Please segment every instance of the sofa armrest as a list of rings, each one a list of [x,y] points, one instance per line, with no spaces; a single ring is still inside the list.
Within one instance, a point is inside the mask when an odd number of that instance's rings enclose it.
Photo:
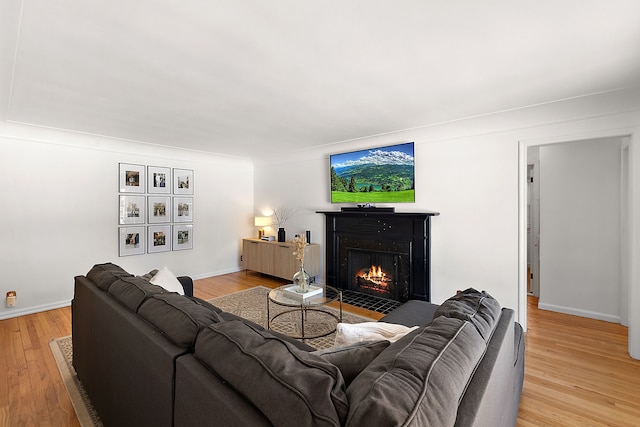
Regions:
[[[191,277],[189,276],[181,276],[177,277],[177,278],[180,283],[181,283],[184,290],[184,294],[187,296],[193,297],[193,281]]]

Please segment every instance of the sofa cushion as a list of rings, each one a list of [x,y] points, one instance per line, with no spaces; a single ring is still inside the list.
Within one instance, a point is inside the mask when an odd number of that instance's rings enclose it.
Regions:
[[[296,347],[301,350],[308,351],[314,351],[317,349],[300,340],[290,337],[286,335],[273,330],[269,330],[269,333],[283,340],[288,342]],[[241,321],[249,325],[253,328],[259,330],[265,330],[265,328],[258,324],[250,320],[241,317],[232,313],[228,312],[223,312],[219,314],[221,318],[226,321],[232,321],[236,320]]]
[[[150,283],[146,280],[140,277],[122,277],[111,285],[107,292],[134,312],[136,312],[144,300],[145,300],[152,295],[165,293],[166,291],[161,287]]]
[[[389,323],[399,324],[411,327],[412,326],[426,326],[431,322],[438,305],[419,300],[409,300],[399,307],[394,309],[388,314],[378,321]]]
[[[224,313],[223,310],[216,306],[205,300],[203,300],[197,297],[190,296],[186,296],[186,298],[193,300],[193,301],[202,306],[207,308],[212,311],[216,312],[217,314],[221,315]]]
[[[153,295],[146,299],[138,310],[138,314],[161,331],[175,344],[183,348],[193,348],[197,334],[205,326],[222,320],[215,311],[193,299],[174,293],[166,293]]]
[[[488,342],[499,318],[501,313],[501,307],[497,300],[484,291],[478,291],[472,288],[469,288],[445,301],[434,313],[434,318],[442,316],[470,321],[476,328],[485,341]]]
[[[86,277],[98,286],[102,291],[107,291],[112,284],[119,279],[125,277],[131,277],[133,276],[117,265],[110,263],[105,263],[103,264],[97,264],[93,266],[91,270],[87,273]]]
[[[338,368],[321,357],[312,353],[300,350],[278,337],[240,321],[228,321],[207,326],[198,337],[194,355],[259,409],[273,425],[338,426],[344,422],[348,409],[348,405],[343,378]]]
[[[350,345],[333,347],[313,352],[313,353],[322,357],[339,368],[341,372],[347,387],[359,373],[385,349],[391,344],[386,340],[380,341],[372,341],[360,342]]]
[[[352,426],[375,425],[390,425],[435,426],[454,425],[459,401],[486,348],[486,344],[470,322],[441,316],[433,320],[431,324],[407,335],[387,348],[356,377],[347,390],[350,408],[346,425]]]

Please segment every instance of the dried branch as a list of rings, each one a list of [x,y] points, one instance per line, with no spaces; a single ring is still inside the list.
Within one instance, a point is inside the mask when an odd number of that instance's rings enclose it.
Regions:
[[[287,221],[296,213],[296,209],[286,208],[273,208],[273,214],[275,218],[275,221],[279,228],[284,228]]]
[[[303,264],[304,262],[305,251],[307,246],[306,236],[304,235],[296,235],[293,240],[295,245],[296,249],[293,254],[300,263]]]

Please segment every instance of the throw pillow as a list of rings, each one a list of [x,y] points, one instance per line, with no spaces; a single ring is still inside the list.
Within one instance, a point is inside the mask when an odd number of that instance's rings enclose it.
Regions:
[[[367,365],[377,357],[379,353],[385,349],[391,344],[388,340],[382,341],[371,341],[353,344],[345,346],[333,347],[312,352],[322,357],[339,368],[345,381],[347,387]]]
[[[276,426],[298,425],[303,426],[339,426],[344,423],[349,407],[343,378],[338,368],[321,357],[309,352],[303,351],[266,331],[257,329],[241,321],[228,321],[206,326],[196,340],[194,356],[213,371],[254,405]]]
[[[155,275],[151,278],[150,282],[153,284],[158,285],[170,292],[175,292],[181,295],[184,295],[184,290],[181,283],[171,271],[165,266]]]
[[[335,346],[339,346],[368,341],[377,341],[386,340],[392,342],[396,341],[417,328],[417,326],[409,327],[402,325],[383,322],[364,322],[356,324],[338,323],[336,333]]]
[[[485,343],[471,322],[442,316],[437,318],[428,326],[421,328],[390,345],[356,377],[347,390],[350,406],[346,427],[373,426],[453,426],[456,420],[458,404],[486,349]]]

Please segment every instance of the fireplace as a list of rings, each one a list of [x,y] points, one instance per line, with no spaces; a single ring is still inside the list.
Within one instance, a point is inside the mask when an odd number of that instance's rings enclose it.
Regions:
[[[347,258],[347,289],[366,294],[398,301],[405,301],[409,299],[410,264],[408,254],[404,254],[349,248]]]
[[[411,299],[430,300],[430,218],[438,213],[397,213],[379,208],[345,209],[340,212],[322,212],[326,217],[326,281],[328,285],[347,291],[351,291],[401,302]]]

